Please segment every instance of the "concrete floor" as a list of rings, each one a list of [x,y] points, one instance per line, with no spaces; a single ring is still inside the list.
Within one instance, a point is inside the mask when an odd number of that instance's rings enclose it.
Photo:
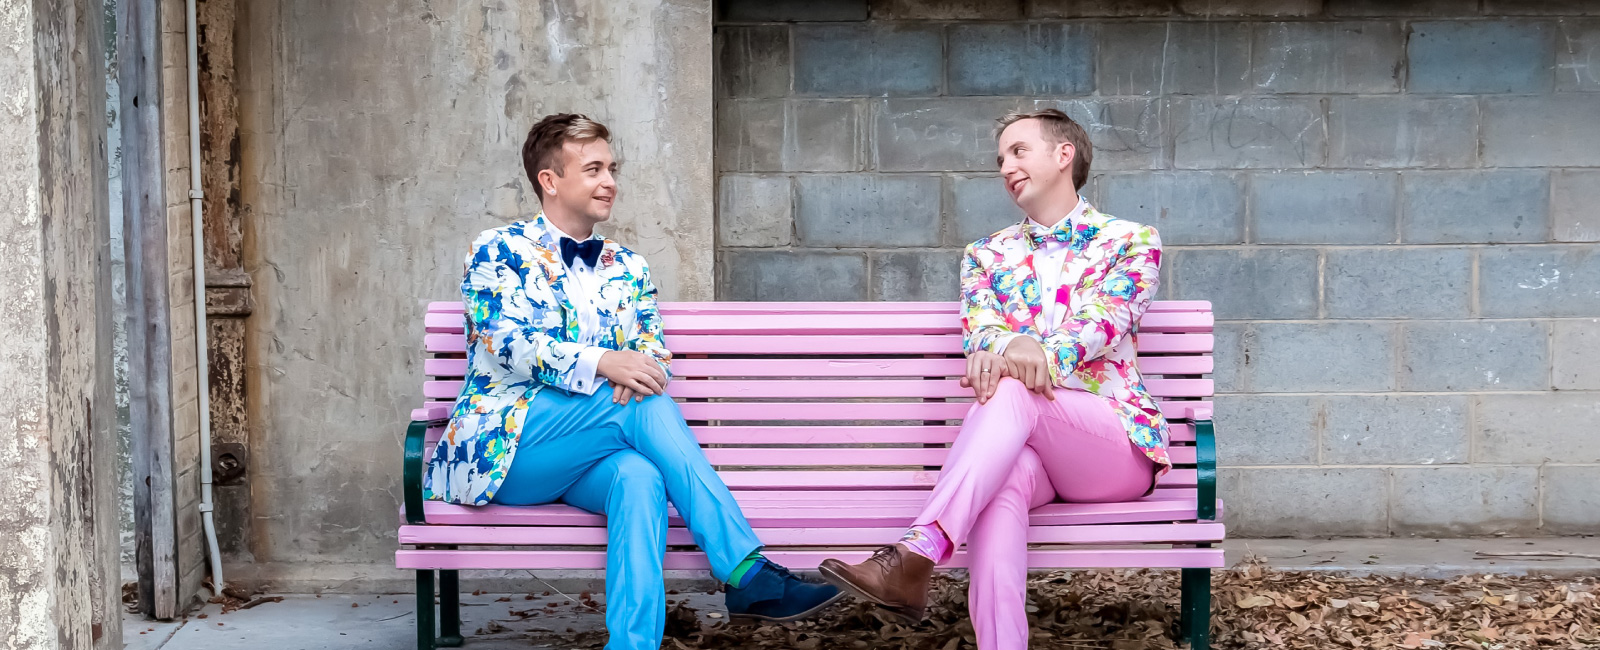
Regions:
[[[342,595],[286,595],[282,602],[264,604],[251,609],[221,614],[219,605],[209,605],[187,621],[166,623],[151,622],[135,617],[124,619],[126,650],[401,650],[415,647],[414,599],[410,594]],[[462,595],[463,630],[468,648],[485,650],[553,648],[557,646],[530,643],[530,636],[541,632],[598,631],[604,628],[603,616],[556,595],[527,601],[524,594],[515,594],[510,602],[496,602],[508,596],[496,594],[468,595]],[[722,596],[700,593],[671,599],[688,598],[692,606],[701,611],[704,624],[714,623],[723,613]],[[555,613],[519,620],[508,612],[543,608],[550,602],[558,603]],[[498,625],[495,631],[484,629],[492,619]],[[594,600],[603,603],[603,597],[597,594]]]
[[[400,649],[414,647],[414,606],[410,594],[297,594],[250,609],[221,614],[219,605],[209,605],[181,622],[150,622],[136,616],[124,618],[124,636],[128,650],[317,650]],[[1600,538],[1472,539],[1231,540],[1227,545],[1229,562],[1240,562],[1250,553],[1264,558],[1272,566],[1287,570],[1325,571],[1358,574],[1405,574],[1420,577],[1448,577],[1471,573],[1526,574],[1559,576],[1600,575]],[[463,594],[463,629],[471,649],[485,650],[557,647],[529,643],[541,631],[597,631],[603,629],[603,617],[556,594],[544,598],[541,585],[531,601],[525,595]],[[699,593],[668,596],[674,600],[686,599],[708,625],[723,619],[722,596]],[[1476,553],[1568,553],[1593,557],[1477,557]],[[553,612],[520,620],[508,613],[546,607],[551,601],[557,604]],[[492,620],[504,628],[491,631],[483,628]],[[470,575],[462,580],[471,589]],[[594,597],[603,603],[603,593]]]

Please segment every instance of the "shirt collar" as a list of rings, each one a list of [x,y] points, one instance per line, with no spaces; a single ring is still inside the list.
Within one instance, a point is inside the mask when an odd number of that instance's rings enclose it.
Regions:
[[[581,242],[587,240],[573,237],[565,232],[560,228],[541,211],[536,218],[542,219],[551,235],[557,243],[563,238],[573,239],[575,241]],[[588,239],[598,238],[598,233],[593,231]]]
[[[1033,228],[1038,229],[1048,232],[1062,226],[1064,224],[1069,224],[1074,220],[1080,218],[1084,213],[1088,205],[1087,201],[1080,195],[1077,202],[1074,207],[1064,218],[1053,225],[1042,224],[1030,217],[1025,218]]]

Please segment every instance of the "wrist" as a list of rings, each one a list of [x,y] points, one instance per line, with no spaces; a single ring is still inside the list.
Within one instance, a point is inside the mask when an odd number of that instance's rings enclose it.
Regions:
[[[604,351],[598,354],[596,358],[596,362],[597,374],[606,375],[606,369],[609,363],[615,360],[614,354],[615,350],[604,349]]]

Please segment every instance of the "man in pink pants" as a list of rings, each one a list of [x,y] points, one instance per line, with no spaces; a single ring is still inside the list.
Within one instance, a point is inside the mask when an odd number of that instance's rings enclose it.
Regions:
[[[1063,113],[1054,109],[1008,115],[1000,120],[997,161],[1007,189],[1027,219],[968,246],[961,273],[968,372],[961,382],[977,396],[925,507],[901,540],[855,566],[830,558],[819,567],[824,577],[839,587],[916,622],[923,617],[932,570],[966,542],[971,578],[969,609],[981,649],[992,650],[1026,648],[1028,635],[1025,601],[1028,510],[1060,498],[1068,502],[1118,502],[1150,494],[1158,477],[1169,469],[1166,421],[1141,382],[1135,358],[1134,326],[1153,298],[1159,281],[1160,241],[1155,229],[1100,213],[1078,195],[1088,174],[1093,151],[1084,129]]]

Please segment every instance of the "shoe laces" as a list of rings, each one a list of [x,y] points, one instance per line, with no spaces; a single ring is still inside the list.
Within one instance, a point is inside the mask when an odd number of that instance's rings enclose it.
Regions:
[[[895,568],[901,565],[901,561],[900,552],[896,545],[890,545],[879,548],[871,557],[869,561],[875,562],[891,569]]]
[[[785,567],[768,561],[765,566],[775,572],[778,577],[786,582],[791,580],[799,582],[806,582],[799,577],[795,575]]]

